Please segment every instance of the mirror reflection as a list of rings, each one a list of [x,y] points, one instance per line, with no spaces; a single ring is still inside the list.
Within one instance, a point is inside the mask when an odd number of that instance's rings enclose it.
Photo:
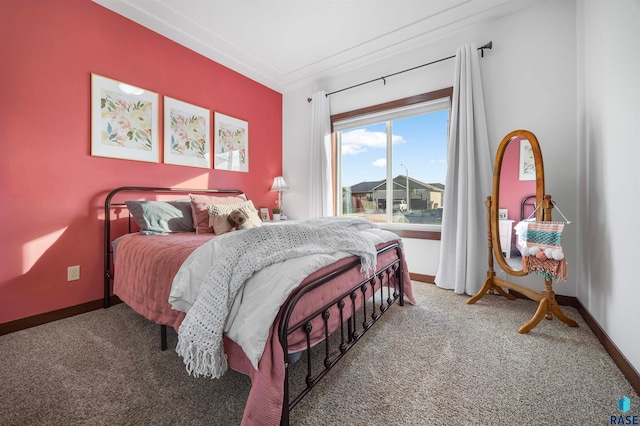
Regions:
[[[515,227],[521,220],[525,220],[534,212],[536,204],[536,180],[535,163],[530,142],[522,136],[516,136],[511,139],[506,147],[500,171],[498,216],[499,220],[498,233],[503,255],[507,263],[512,269],[517,271],[522,270],[522,259],[515,231]]]

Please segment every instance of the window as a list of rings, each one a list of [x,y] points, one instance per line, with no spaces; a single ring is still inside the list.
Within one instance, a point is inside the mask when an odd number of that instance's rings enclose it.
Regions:
[[[408,227],[429,230],[439,230],[445,205],[445,181],[447,162],[448,128],[452,88],[442,90],[359,110],[332,116],[336,147],[335,179],[336,183],[337,215],[362,217],[381,224],[393,224],[399,228]]]

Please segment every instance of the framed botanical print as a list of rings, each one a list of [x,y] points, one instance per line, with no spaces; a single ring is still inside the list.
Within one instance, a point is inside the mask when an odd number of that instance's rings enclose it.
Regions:
[[[164,163],[171,164],[205,168],[211,168],[210,131],[210,110],[165,96],[164,101]]]
[[[214,169],[244,172],[249,172],[249,149],[248,122],[216,112],[215,114],[214,145]]]
[[[91,156],[97,156],[151,162],[159,162],[159,143],[158,94],[153,92],[92,73],[91,82]]]
[[[532,148],[529,140],[525,139],[521,139],[520,142],[519,172],[519,181],[532,180],[536,180],[536,174],[535,161]]]

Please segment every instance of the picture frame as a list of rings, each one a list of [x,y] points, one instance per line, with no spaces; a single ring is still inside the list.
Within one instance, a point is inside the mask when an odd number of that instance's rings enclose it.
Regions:
[[[525,139],[521,139],[520,142],[519,169],[519,180],[522,181],[536,180],[536,175],[535,160],[531,146],[529,140]]]
[[[243,120],[220,113],[214,112],[214,168],[220,170],[243,172],[249,172],[249,135],[248,122]]]
[[[499,220],[507,220],[508,218],[508,209],[498,209],[498,215]]]
[[[268,208],[260,208],[260,216],[262,221],[265,222],[269,222],[270,220],[269,212]]]
[[[91,156],[159,163],[159,122],[158,109],[159,97],[157,93],[153,92],[96,74],[91,72]]]
[[[169,164],[205,168],[211,168],[210,110],[205,108],[169,97],[164,95],[164,163]]]

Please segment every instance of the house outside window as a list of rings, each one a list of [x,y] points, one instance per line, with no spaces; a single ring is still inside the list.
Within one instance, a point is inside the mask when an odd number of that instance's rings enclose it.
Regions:
[[[337,215],[361,217],[392,228],[422,229],[439,232],[445,203],[445,181],[447,162],[448,132],[452,87],[393,102],[333,116],[332,121],[335,138],[336,156],[335,176],[337,203]]]

